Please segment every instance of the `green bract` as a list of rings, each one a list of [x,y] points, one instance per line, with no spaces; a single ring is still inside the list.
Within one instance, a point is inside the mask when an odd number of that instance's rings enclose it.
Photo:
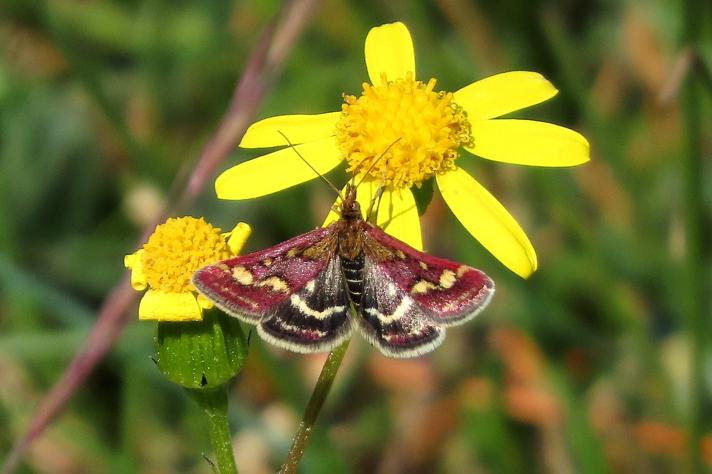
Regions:
[[[219,387],[227,382],[241,370],[247,356],[247,343],[238,321],[225,315],[217,310],[213,309],[204,311],[203,321],[174,323],[170,322],[161,322],[157,324],[156,336],[157,364],[162,373],[173,382],[187,388],[208,389]]]

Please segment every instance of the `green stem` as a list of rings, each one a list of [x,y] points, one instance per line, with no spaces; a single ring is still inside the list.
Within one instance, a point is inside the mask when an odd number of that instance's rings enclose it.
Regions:
[[[701,151],[702,133],[701,123],[700,86],[697,76],[697,68],[692,68],[683,84],[682,97],[682,106],[685,136],[685,183],[686,273],[687,302],[686,307],[688,328],[690,337],[690,407],[688,424],[689,438],[689,470],[693,473],[701,473],[704,469],[701,456],[700,443],[705,421],[704,398],[704,375],[705,343],[707,331],[704,312],[705,302],[703,261],[703,244],[704,239],[702,223],[704,218],[703,187],[703,175]],[[696,55],[705,9],[702,2],[695,0],[687,0],[682,4],[684,25],[683,37],[684,47],[688,48]]]
[[[217,462],[217,467],[219,474],[237,474],[237,469],[232,448],[232,444],[227,415],[228,406],[227,399],[227,392],[225,386],[214,389],[186,389],[203,410],[205,414],[208,423],[210,439]]]
[[[281,474],[295,474],[300,461],[308,444],[315,422],[333,383],[351,339],[348,339],[342,344],[330,352],[325,362],[313,392],[311,396],[287,457],[286,461],[279,472]]]

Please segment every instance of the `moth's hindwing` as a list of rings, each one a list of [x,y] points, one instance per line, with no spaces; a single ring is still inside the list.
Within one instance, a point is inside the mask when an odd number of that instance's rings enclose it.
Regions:
[[[358,327],[368,340],[387,356],[400,358],[411,357],[430,352],[441,344],[445,337],[445,327],[460,324],[473,317],[486,306],[494,291],[494,283],[484,273],[471,267],[423,253],[384,233],[381,229],[365,222],[361,225],[365,235],[364,244],[363,290],[360,302],[360,315]]]
[[[440,258],[421,252],[386,234],[380,229],[364,222],[364,229],[367,236],[364,247],[366,256],[377,268],[377,272],[380,277],[394,284],[396,288],[412,299],[427,318],[438,325],[444,327],[460,324],[474,317],[486,307],[495,291],[494,282],[481,271],[466,265]]]
[[[258,333],[267,341],[278,346],[297,352],[306,353],[330,350],[346,339],[351,334],[351,320],[349,314],[349,306],[339,257],[335,255],[329,262],[325,269],[299,291],[294,293],[271,314],[263,318],[258,325]]]
[[[445,336],[445,331],[427,317],[411,296],[399,289],[389,277],[385,275],[379,265],[366,255],[363,271],[363,292],[360,303],[360,318],[358,318],[358,327],[367,340],[385,355],[391,357],[404,358],[417,356],[431,351],[441,344]]]

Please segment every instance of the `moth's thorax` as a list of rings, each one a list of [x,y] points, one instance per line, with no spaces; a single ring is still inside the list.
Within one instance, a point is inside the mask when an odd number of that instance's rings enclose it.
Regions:
[[[338,223],[338,252],[341,257],[348,260],[354,260],[363,254],[363,235],[362,230],[363,220],[359,203],[356,199],[356,188],[348,184],[345,195],[341,208],[341,218]]]
[[[348,219],[341,218],[338,236],[338,253],[343,259],[354,260],[363,254],[363,232],[362,228],[363,221],[359,213],[358,218]]]

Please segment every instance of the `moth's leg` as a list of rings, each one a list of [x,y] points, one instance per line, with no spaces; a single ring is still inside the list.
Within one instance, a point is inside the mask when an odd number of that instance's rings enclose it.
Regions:
[[[372,199],[366,214],[366,221],[376,224],[376,222],[371,222],[371,217],[375,205],[375,210],[376,218],[373,220],[377,221],[377,216],[380,206],[383,192],[384,192],[387,172],[388,168],[388,162],[386,161],[382,170],[381,182],[378,187]]]
[[[384,185],[379,185],[372,199],[366,214],[366,220],[370,222],[372,213],[374,209],[374,205],[376,205],[375,210],[377,216],[378,208],[380,205],[381,200],[384,189]]]

